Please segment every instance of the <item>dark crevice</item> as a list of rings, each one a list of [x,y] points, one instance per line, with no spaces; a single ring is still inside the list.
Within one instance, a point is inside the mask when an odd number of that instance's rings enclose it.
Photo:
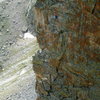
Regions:
[[[92,14],[94,14],[97,2],[98,1],[96,1],[92,10]]]

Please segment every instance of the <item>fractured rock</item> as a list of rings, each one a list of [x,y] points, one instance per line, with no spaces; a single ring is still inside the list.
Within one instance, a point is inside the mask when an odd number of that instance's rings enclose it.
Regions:
[[[33,6],[31,14],[33,13],[34,17],[32,21],[34,24],[34,30],[35,30],[37,34],[37,38],[39,45],[41,49],[41,52],[36,54],[33,58],[33,68],[36,74],[37,79],[36,86],[37,93],[39,94],[38,100],[100,100],[100,89],[99,91],[100,83],[100,76],[99,72],[100,62],[100,58],[99,54],[100,48],[100,23],[99,19],[100,15],[99,11],[100,9],[100,5],[99,0],[95,1],[93,0],[89,1],[85,0],[37,0],[37,1],[34,8]],[[48,56],[48,58],[45,57]]]

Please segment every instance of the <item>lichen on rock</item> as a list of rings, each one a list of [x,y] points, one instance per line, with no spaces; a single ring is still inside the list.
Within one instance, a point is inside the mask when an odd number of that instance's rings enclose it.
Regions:
[[[39,96],[38,100],[99,100],[100,98],[100,89],[99,91],[100,83],[100,68],[99,70],[100,62],[100,52],[99,54],[100,48],[100,24],[99,20],[100,16],[99,10],[100,10],[99,0],[96,1],[92,0],[91,1],[87,0],[37,0],[37,1],[34,7],[32,8],[32,12],[34,16],[34,18],[32,21],[34,25],[34,30],[36,31],[37,35],[37,39],[40,47],[42,51],[37,53],[33,58],[33,68],[37,76],[36,89]]]

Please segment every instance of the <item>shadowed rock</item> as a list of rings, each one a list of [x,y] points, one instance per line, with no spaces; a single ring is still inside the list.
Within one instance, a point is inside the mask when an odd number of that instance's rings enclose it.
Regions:
[[[37,0],[35,7],[32,8],[32,12],[34,15],[34,20],[31,21],[34,23],[34,29],[37,33],[37,37],[40,47],[42,51],[37,53],[33,58],[33,64],[34,64],[33,68],[37,76],[36,89],[39,96],[38,100],[100,100],[100,89],[99,91],[100,83],[100,58],[99,54],[100,48],[100,25],[99,27],[100,21],[99,23],[100,15],[99,11],[100,9],[100,5],[99,0],[91,0],[91,2],[87,0]]]

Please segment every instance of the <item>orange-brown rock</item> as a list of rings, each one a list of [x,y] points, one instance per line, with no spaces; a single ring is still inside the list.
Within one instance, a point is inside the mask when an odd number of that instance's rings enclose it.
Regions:
[[[36,88],[37,92],[39,95],[39,100],[100,100],[100,68],[100,20],[99,22],[100,16],[100,4],[99,0],[37,0],[35,7],[32,8],[34,13],[34,19],[33,21],[34,25],[34,29],[37,33],[37,37],[39,44],[40,47],[42,51],[37,53],[33,59],[33,67],[37,76]],[[42,76],[39,79],[38,76]]]

